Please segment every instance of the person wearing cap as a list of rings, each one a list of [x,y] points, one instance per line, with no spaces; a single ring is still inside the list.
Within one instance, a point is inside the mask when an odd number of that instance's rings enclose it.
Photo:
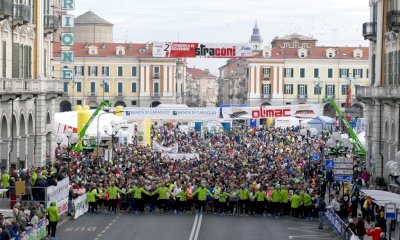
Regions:
[[[238,206],[241,216],[242,216],[244,212],[247,216],[249,209],[249,203],[248,203],[250,196],[248,189],[247,188],[246,189],[244,184],[242,184],[240,190],[236,192],[236,196],[237,194],[239,196],[238,205]]]
[[[55,201],[51,202],[49,209],[48,207],[47,209],[47,213],[49,222],[48,229],[48,235],[52,237],[54,239],[56,236],[56,232],[57,224],[59,220],[59,212]]]
[[[213,196],[213,195],[206,187],[206,183],[204,182],[202,182],[200,187],[194,191],[192,195],[193,197],[197,195],[198,195],[197,200],[197,211],[203,213],[201,212],[205,211],[206,201],[208,194],[209,196]]]

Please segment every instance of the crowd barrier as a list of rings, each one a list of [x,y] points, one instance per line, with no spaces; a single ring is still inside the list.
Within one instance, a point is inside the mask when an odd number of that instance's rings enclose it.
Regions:
[[[345,224],[341,218],[331,209],[328,209],[324,214],[331,226],[334,230],[338,236],[341,240],[352,240],[352,236],[355,235],[350,229],[346,231],[346,228],[347,224]]]
[[[25,231],[23,237],[13,238],[10,239],[12,240],[44,240],[46,237],[47,232],[46,229],[46,225],[47,225],[45,220],[44,220],[42,221],[41,221],[34,227]]]

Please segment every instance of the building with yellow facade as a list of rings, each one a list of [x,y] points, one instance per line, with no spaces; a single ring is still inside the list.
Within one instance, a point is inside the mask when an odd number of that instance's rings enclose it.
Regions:
[[[74,80],[69,82],[64,82],[64,95],[58,101],[60,111],[70,111],[74,105],[88,105],[92,108],[96,108],[102,100],[112,102],[114,106],[135,107],[143,107],[156,106],[161,103],[164,104],[171,104],[182,103],[183,99],[183,80],[186,74],[185,69],[187,64],[180,59],[170,58],[156,58],[152,57],[152,44],[148,43],[114,43],[106,42],[100,43],[96,38],[98,36],[93,35],[94,41],[93,43],[88,42],[76,43],[71,47],[64,47],[57,43],[54,44],[54,59],[56,63],[53,70],[53,74],[58,78],[61,78],[61,68],[65,66],[60,62],[61,49],[72,50],[74,53],[74,61],[73,66],[67,66],[74,69]],[[96,21],[97,31],[101,26],[101,18],[92,12],[88,12],[76,18],[87,21],[86,25],[90,25],[91,20]],[[104,32],[113,32],[109,29],[111,24],[104,20],[103,26],[107,28]],[[79,28],[74,30],[75,34],[78,34]],[[103,39],[105,35],[99,35],[98,37]]]
[[[299,104],[310,103],[322,103],[323,98],[332,97],[340,104],[345,103],[350,85],[353,93],[352,99],[355,100],[355,86],[367,86],[369,74],[368,48],[362,47],[329,47],[317,46],[315,39],[297,34],[293,34],[280,38],[273,38],[272,47],[266,47],[256,52],[253,58],[233,60],[229,60],[226,65],[220,68],[220,83],[228,83],[233,86],[228,89],[221,88],[220,93],[229,95],[220,97],[220,104],[231,104],[235,103],[246,104],[250,106]],[[327,103],[324,107],[325,114],[334,116],[334,109]],[[362,117],[362,104],[356,103],[356,107],[360,109],[359,117]],[[236,92],[232,90],[240,88],[242,92]]]

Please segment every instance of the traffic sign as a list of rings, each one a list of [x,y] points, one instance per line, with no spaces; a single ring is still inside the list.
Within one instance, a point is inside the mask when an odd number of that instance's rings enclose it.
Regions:
[[[335,169],[351,169],[353,168],[353,164],[347,163],[335,163],[334,165]]]
[[[385,206],[385,219],[388,220],[396,220],[396,204],[390,203],[386,203]]]
[[[351,169],[352,170],[346,169],[336,169],[336,168],[333,170],[334,174],[345,175],[353,175],[353,170]]]
[[[351,158],[346,158],[340,157],[335,159],[335,163],[349,163],[353,164],[353,159]]]
[[[325,169],[328,170],[334,169],[335,165],[334,160],[326,160],[325,163]]]
[[[334,180],[337,181],[351,181],[352,179],[353,178],[349,175],[334,175]]]
[[[313,161],[317,161],[320,160],[320,155],[318,154],[313,154]]]

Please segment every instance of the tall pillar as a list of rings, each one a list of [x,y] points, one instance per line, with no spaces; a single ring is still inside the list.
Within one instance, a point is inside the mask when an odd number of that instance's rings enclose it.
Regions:
[[[148,65],[146,65],[145,68],[146,69],[145,74],[146,78],[145,76],[146,88],[143,95],[146,96],[150,96],[150,82],[151,84],[150,77],[150,66]]]
[[[252,99],[256,98],[255,90],[256,92],[255,85],[255,73],[254,75],[255,67],[253,65],[249,65],[250,71],[249,77],[250,77],[249,81],[250,87],[250,99]]]
[[[168,96],[173,96],[173,66],[168,66],[168,72],[169,74],[168,79],[169,87]]]
[[[274,65],[273,68],[273,85],[272,94],[274,98],[277,94],[278,76],[278,69],[276,65]]]
[[[35,150],[34,165],[37,166],[41,166],[45,165],[46,161],[46,125],[47,111],[47,107],[44,95],[39,95],[39,96],[36,100],[35,104],[37,109],[36,114],[34,118],[35,123],[36,139]]]
[[[139,78],[140,84],[140,94],[141,96],[144,92],[144,88],[145,72],[145,66],[140,66],[140,80]]]
[[[261,91],[262,93],[261,85],[260,66],[256,66],[255,69],[255,77],[256,87],[255,92],[256,92],[255,94],[256,98],[261,98]]]
[[[168,78],[168,66],[164,65],[163,68],[163,91],[162,96],[167,96],[167,92],[168,86],[167,87],[168,80],[167,82]]]

